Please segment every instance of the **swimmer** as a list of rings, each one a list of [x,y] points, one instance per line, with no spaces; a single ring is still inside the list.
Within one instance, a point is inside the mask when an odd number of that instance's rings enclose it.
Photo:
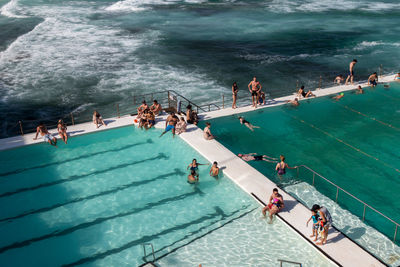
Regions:
[[[246,121],[243,117],[239,117],[240,123],[246,126],[246,127],[252,131],[254,131],[254,128],[260,128],[259,126],[255,126],[250,123],[251,122]]]
[[[339,100],[344,97],[344,93],[341,93],[333,97],[332,98],[332,99],[337,100]]]
[[[339,75],[334,79],[334,83],[338,84],[339,86],[344,80],[343,75],[339,74],[341,75]]]
[[[354,72],[354,68],[357,62],[357,59],[353,59],[351,63],[350,61],[349,68],[349,74],[345,82],[345,86],[346,84],[347,86],[349,79],[350,81],[353,86]]]
[[[394,78],[394,80],[399,81],[400,83],[400,73],[397,73]]]
[[[270,222],[272,222],[272,217],[275,213],[276,214],[281,211],[284,207],[284,203],[282,195],[280,194],[279,193],[277,188],[274,188],[273,191],[272,195],[270,197],[268,205],[266,206],[262,209],[262,213],[265,218],[267,210],[269,213]]]
[[[238,158],[239,157],[245,161],[264,161],[269,162],[276,163],[278,159],[276,158],[270,157],[266,155],[257,155],[257,153],[251,153],[247,154],[238,154]]]
[[[47,129],[45,125],[41,122],[37,128],[35,139],[34,137],[33,140],[37,140],[38,135],[40,134],[43,138],[44,141],[47,142],[53,146],[57,147],[57,139],[50,134]]]
[[[186,181],[190,184],[194,184],[198,182],[199,181],[198,174],[196,177],[196,172],[193,170],[191,170],[191,172],[188,176],[188,180]]]
[[[356,90],[356,94],[363,94],[364,92],[364,91],[360,85],[359,85],[357,89]]]
[[[211,176],[215,178],[218,178],[219,172],[219,170],[218,163],[215,161],[212,166],[209,173],[210,175]]]
[[[211,128],[211,123],[207,122],[206,123],[206,127],[205,127],[203,132],[203,136],[206,140],[210,140],[215,139],[215,135],[214,137],[211,133],[210,126]]]
[[[197,163],[197,160],[195,159],[193,159],[191,164],[188,165],[187,170],[189,170],[189,167],[191,171],[194,171],[198,179],[199,176],[198,171],[198,166],[203,165],[208,165],[210,164],[205,164]]]
[[[288,103],[289,103],[293,106],[299,106],[300,102],[299,104],[298,98],[293,99],[295,100],[289,100],[285,102]]]
[[[378,80],[378,76],[376,72],[375,72],[369,76],[368,80],[368,84],[372,86],[370,87],[376,87],[377,85]]]
[[[280,155],[280,158],[281,162],[277,163],[276,168],[275,168],[279,176],[284,175],[286,172],[286,168],[290,169],[294,169],[298,168],[298,166],[292,167],[291,167],[286,163],[285,162],[285,157],[282,155]]]
[[[298,92],[298,97],[301,98],[299,97],[303,96],[303,98],[307,98],[312,96],[316,97],[316,95],[314,95],[311,91],[307,91],[307,94],[304,89],[304,85],[302,85]]]

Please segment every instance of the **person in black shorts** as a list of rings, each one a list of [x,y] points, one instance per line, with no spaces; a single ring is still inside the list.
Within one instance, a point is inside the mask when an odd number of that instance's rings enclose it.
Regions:
[[[264,161],[269,162],[276,163],[278,159],[276,158],[270,157],[266,155],[257,155],[257,153],[251,153],[247,154],[238,154],[238,158],[239,157],[245,161]]]
[[[248,84],[248,88],[251,94],[252,98],[252,105],[255,109],[257,107],[257,103],[259,94],[262,88],[260,82],[258,82],[256,77],[254,76],[252,81]]]

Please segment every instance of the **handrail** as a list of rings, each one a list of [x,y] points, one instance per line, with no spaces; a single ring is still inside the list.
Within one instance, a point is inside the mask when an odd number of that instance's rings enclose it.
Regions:
[[[299,262],[290,261],[281,259],[276,259],[280,262],[280,266],[282,267],[283,266],[283,262],[293,264],[300,265],[298,266],[302,267],[302,264]]]
[[[152,244],[153,243],[145,243],[141,244],[143,248],[144,253],[144,257],[145,261],[148,255],[149,256],[148,254],[147,256],[146,250],[146,246],[151,246],[153,259],[153,263],[155,261],[155,257],[154,248]]]
[[[394,242],[396,239],[397,231],[400,224],[395,221],[376,209],[371,206],[358,198],[344,189],[340,187],[325,177],[320,174],[309,167],[305,165],[299,165],[297,169],[297,177],[299,177],[299,168],[302,167],[308,170],[313,173],[313,181],[312,186],[314,186],[315,179],[315,175],[317,175],[329,183],[337,188],[336,195],[336,204],[337,202],[339,189],[356,200],[364,205],[363,218],[362,217],[363,222],[365,220],[365,216],[366,208],[367,207],[384,217],[386,219],[395,224],[396,226],[395,232],[393,240]]]

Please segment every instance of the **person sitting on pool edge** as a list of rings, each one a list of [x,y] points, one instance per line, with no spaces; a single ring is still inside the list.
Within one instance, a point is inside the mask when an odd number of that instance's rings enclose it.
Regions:
[[[265,218],[267,210],[269,213],[270,223],[271,223],[273,218],[271,217],[275,214],[276,214],[281,211],[284,207],[284,203],[282,195],[280,194],[279,193],[277,188],[274,188],[269,200],[268,205],[263,208],[262,211],[263,216],[264,216]]]
[[[213,136],[210,129],[211,125],[211,123],[207,122],[205,123],[206,125],[205,129],[204,127],[203,135],[204,139],[209,140],[215,139],[215,136]]]
[[[335,78],[334,83],[338,84],[339,86],[344,80],[343,74],[342,76],[341,74],[339,75]]]
[[[198,121],[199,120],[196,112],[192,110],[192,106],[189,104],[187,107],[186,115],[186,119],[187,123],[197,125]]]
[[[50,134],[47,129],[43,122],[40,122],[38,127],[35,129],[37,129],[35,138],[32,139],[36,141],[38,136],[40,132],[40,134],[43,138],[44,141],[47,142],[53,146],[57,147],[57,139]]]
[[[218,178],[219,172],[219,170],[218,163],[215,161],[212,166],[209,173],[210,175],[211,176],[215,178]]]
[[[159,104],[157,100],[153,100],[153,104],[150,108],[150,110],[155,114],[153,115],[158,116],[162,110],[161,104]]]
[[[149,109],[149,108],[145,100],[143,100],[141,105],[137,108],[137,119],[140,119],[142,117],[142,113],[146,110]]]
[[[277,158],[270,157],[266,155],[257,155],[257,153],[249,153],[247,154],[238,154],[237,156],[244,160],[245,161],[263,161],[275,163],[277,162]]]
[[[395,75],[394,80],[399,81],[400,81],[400,73],[397,73],[397,75]]]
[[[368,84],[372,86],[370,87],[376,87],[377,85],[378,80],[378,76],[376,72],[375,72],[369,76],[368,80]]]
[[[298,92],[298,97],[301,98],[299,97],[303,96],[303,98],[307,98],[312,96],[316,97],[317,96],[313,94],[310,90],[306,93],[304,89],[304,85],[302,85]]]

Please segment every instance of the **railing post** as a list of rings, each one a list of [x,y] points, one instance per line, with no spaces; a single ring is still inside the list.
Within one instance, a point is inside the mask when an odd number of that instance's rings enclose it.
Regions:
[[[210,104],[208,104],[208,110],[210,113]]]
[[[297,80],[296,83],[296,93],[298,91],[299,85],[299,80]]]
[[[320,90],[322,85],[322,76],[320,76],[319,82],[319,86],[318,90]]]
[[[336,204],[338,201],[338,197],[339,187],[337,187],[336,198]]]
[[[364,208],[362,221],[364,222],[365,218],[366,209],[366,205],[364,203]]]
[[[222,94],[222,107],[224,110],[224,94]]]
[[[315,173],[313,171],[313,181],[312,186],[314,186],[315,182]]]
[[[398,226],[396,223],[396,227],[393,241],[394,243],[396,240],[397,233],[398,227]]]
[[[72,125],[75,125],[74,120],[73,113],[72,112],[70,113]]]
[[[133,95],[133,104],[136,105],[136,97],[137,96]]]
[[[22,123],[22,121],[19,121],[19,123],[21,135],[24,135]]]
[[[154,100],[154,96],[152,92],[151,94],[151,102],[155,101]]]
[[[168,91],[168,97],[167,95],[168,99],[168,107],[169,109],[171,105],[170,102],[170,91]]]
[[[379,77],[383,76],[382,75],[382,64],[380,64],[379,71]]]
[[[120,118],[119,105],[119,103],[116,104],[117,112],[117,117]]]
[[[297,180],[299,177],[299,166],[297,169]]]
[[[196,112],[198,115],[199,111],[198,106],[196,106]]]

